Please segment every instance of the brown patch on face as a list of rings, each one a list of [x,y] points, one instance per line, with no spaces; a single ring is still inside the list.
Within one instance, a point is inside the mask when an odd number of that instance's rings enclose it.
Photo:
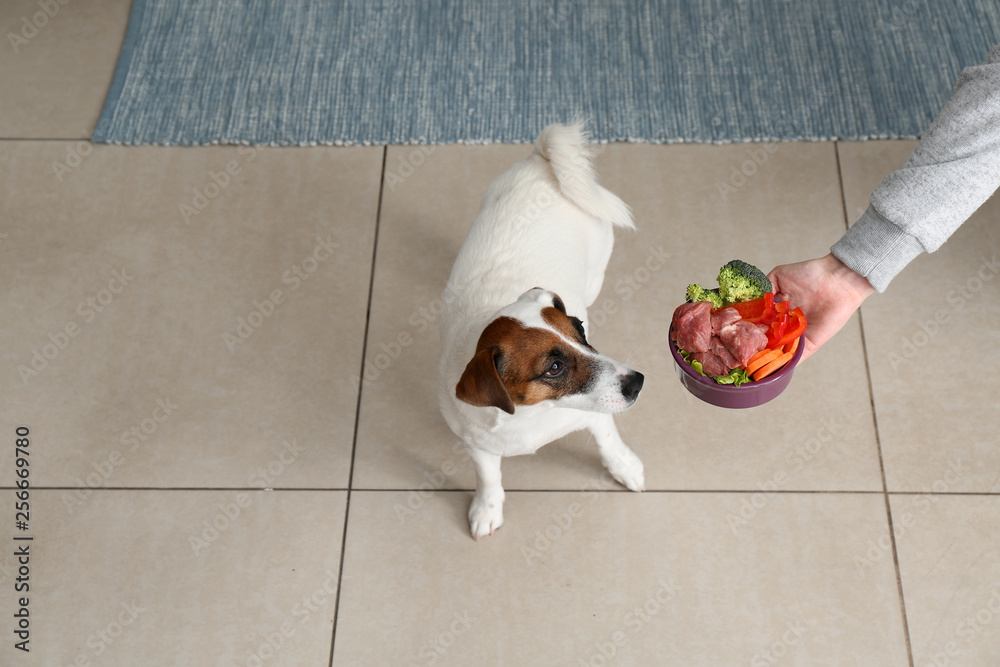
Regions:
[[[486,327],[478,342],[475,355],[466,368],[456,388],[458,398],[473,405],[498,407],[512,414],[516,405],[532,405],[582,391],[590,381],[593,371],[591,360],[552,331],[526,327],[519,321],[508,317],[500,317]],[[546,308],[542,312],[547,323],[569,339],[586,345],[583,335],[564,314],[553,308]],[[544,314],[549,310],[562,318],[558,327]]]
[[[574,341],[590,349],[593,349],[586,340],[585,334],[582,323],[578,318],[567,315],[564,309],[558,309],[554,307],[551,307],[542,309],[541,314],[544,320],[554,329],[570,340]]]

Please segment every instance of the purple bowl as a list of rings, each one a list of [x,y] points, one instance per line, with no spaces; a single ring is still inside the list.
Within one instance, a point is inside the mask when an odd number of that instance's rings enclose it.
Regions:
[[[746,383],[738,387],[719,384],[713,379],[702,376],[686,362],[678,351],[671,335],[668,339],[678,377],[687,390],[701,400],[719,407],[734,409],[750,408],[765,404],[778,396],[790,382],[794,368],[801,358],[804,348],[804,341],[800,341],[793,358],[783,367],[763,380]],[[671,325],[670,334],[674,331]]]

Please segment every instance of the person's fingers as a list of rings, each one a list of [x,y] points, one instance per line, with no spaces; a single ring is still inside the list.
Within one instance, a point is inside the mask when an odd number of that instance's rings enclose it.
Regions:
[[[800,359],[800,363],[805,361],[807,359],[820,347],[807,338],[805,338],[804,345],[803,353]]]
[[[781,302],[789,300],[789,295],[782,291],[781,287],[780,272],[781,266],[775,268],[766,276],[772,285],[772,290],[774,294],[775,301]]]

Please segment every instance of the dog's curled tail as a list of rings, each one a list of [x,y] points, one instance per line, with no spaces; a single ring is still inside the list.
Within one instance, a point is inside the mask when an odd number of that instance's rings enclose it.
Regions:
[[[634,222],[629,208],[621,199],[598,184],[592,165],[594,152],[582,121],[567,125],[563,124],[551,125],[542,130],[535,142],[536,152],[548,161],[563,194],[583,210],[600,219],[610,221],[612,225],[634,229]]]

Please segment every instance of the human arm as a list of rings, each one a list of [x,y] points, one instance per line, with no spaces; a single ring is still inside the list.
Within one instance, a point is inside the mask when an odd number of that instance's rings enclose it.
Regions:
[[[866,278],[880,292],[884,292],[890,281],[911,261],[921,253],[936,251],[1000,186],[1000,49],[998,45],[982,64],[963,69],[953,94],[903,166],[887,175],[871,195],[868,210],[831,249],[833,254],[847,266]]]
[[[903,166],[888,175],[872,193],[868,209],[825,257],[777,267],[769,275],[779,299],[787,299],[802,307],[808,319],[803,359],[807,358],[843,327],[862,302],[875,291],[884,292],[891,280],[920,253],[936,251],[1000,186],[1000,45],[989,54],[984,63],[963,70],[954,93]]]

